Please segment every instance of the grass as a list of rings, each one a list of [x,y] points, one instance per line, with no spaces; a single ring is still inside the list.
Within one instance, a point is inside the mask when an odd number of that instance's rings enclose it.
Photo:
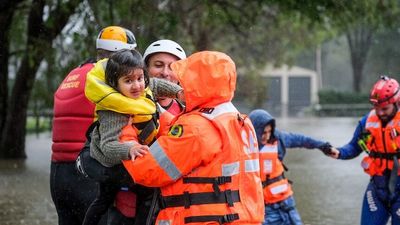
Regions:
[[[51,129],[52,118],[50,117],[36,117],[28,116],[27,120],[26,129],[27,134],[34,133],[38,133],[46,131],[50,131]]]

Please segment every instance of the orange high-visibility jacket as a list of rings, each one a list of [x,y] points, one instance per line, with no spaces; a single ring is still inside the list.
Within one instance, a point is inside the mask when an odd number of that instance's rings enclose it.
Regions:
[[[187,111],[176,118],[167,135],[159,138],[150,148],[150,152],[142,158],[137,158],[128,170],[135,182],[147,186],[160,187],[162,196],[160,202],[162,208],[157,218],[156,225],[201,224],[259,224],[263,221],[264,207],[262,188],[259,169],[258,148],[254,129],[249,119],[241,115],[231,103],[236,82],[236,73],[233,61],[223,53],[209,52],[196,53],[185,60],[178,61],[172,65],[174,71],[177,75],[185,92]]]
[[[284,176],[284,168],[282,163],[278,157],[278,142],[277,140],[273,143],[264,145],[260,152],[260,166],[262,185],[263,185],[264,201],[266,204],[270,204],[278,202],[284,200],[293,194],[291,186],[288,180]]]
[[[372,135],[368,139],[366,144],[370,152],[369,156],[365,156],[361,164],[365,172],[372,176],[375,175],[382,175],[383,172],[387,167],[390,171],[393,167],[393,158],[387,159],[386,156],[394,155],[399,147],[399,141],[398,143],[400,133],[397,134],[400,129],[400,112],[397,112],[394,118],[383,128],[379,118],[376,114],[375,110],[372,110],[369,114],[366,122],[365,129]],[[374,156],[375,153],[380,154],[383,154],[382,157],[380,155]]]

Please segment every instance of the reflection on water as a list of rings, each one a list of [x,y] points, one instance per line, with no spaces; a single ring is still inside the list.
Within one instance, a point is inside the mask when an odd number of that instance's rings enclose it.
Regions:
[[[49,133],[41,134],[38,138],[35,136],[28,136],[26,142],[28,160],[0,160],[0,218],[1,224],[8,225],[29,225],[33,224],[44,225],[52,225],[57,224],[57,218],[54,206],[50,196],[49,181],[50,155],[50,151],[51,137]]]
[[[340,225],[359,224],[361,201],[369,177],[363,173],[359,164],[362,157],[353,160],[345,161],[335,160],[324,156],[319,150],[289,149],[284,163],[290,168],[286,175],[294,182],[294,190],[298,208],[305,223],[309,225]],[[32,224],[50,225],[57,224],[57,216],[50,196],[49,183],[50,153],[51,135],[47,133],[39,136],[28,136],[26,141],[28,159],[24,161],[0,161],[0,218],[1,224],[11,225]],[[345,144],[351,137],[357,122],[357,118],[298,118],[282,119],[278,118],[277,123],[278,129],[306,134],[318,138],[326,140],[337,146]]]

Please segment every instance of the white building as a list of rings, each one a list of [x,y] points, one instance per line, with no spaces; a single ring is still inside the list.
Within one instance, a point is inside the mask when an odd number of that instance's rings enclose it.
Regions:
[[[266,109],[271,112],[275,116],[281,116],[283,117],[296,115],[305,108],[317,103],[318,103],[318,86],[319,80],[316,71],[311,70],[295,66],[290,67],[284,64],[281,68],[273,68],[269,65],[261,72],[261,76],[265,78],[267,85]]]

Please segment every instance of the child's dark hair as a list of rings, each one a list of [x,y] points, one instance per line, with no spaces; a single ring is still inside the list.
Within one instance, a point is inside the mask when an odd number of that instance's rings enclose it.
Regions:
[[[108,59],[107,64],[105,71],[105,80],[107,84],[117,90],[118,90],[118,80],[121,76],[126,75],[133,69],[144,69],[145,86],[147,87],[148,83],[149,83],[149,79],[142,56],[140,53],[135,50],[122,50],[117,52],[116,52]]]

